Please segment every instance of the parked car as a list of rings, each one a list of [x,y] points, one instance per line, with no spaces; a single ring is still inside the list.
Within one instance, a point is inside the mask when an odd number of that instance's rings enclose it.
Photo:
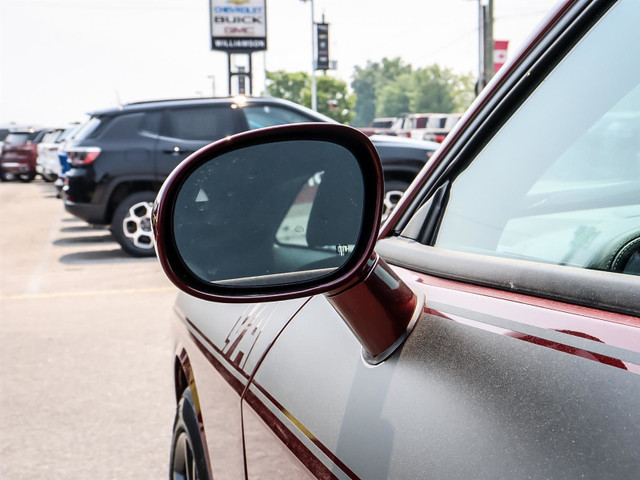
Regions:
[[[174,310],[174,366],[176,410],[170,461],[170,478],[363,478],[636,479],[640,472],[640,149],[635,133],[640,104],[640,50],[640,1],[571,0],[560,4],[522,50],[503,67],[437,150],[379,231],[383,175],[376,149],[360,131],[333,124],[283,126],[236,135],[200,150],[173,170],[157,197],[153,214],[158,256],[167,276],[181,289]]]
[[[0,179],[4,181],[16,178],[23,182],[30,182],[35,178],[36,172],[37,146],[44,136],[51,129],[31,128],[20,128],[12,129],[5,139],[0,160]]]
[[[387,218],[391,213],[404,193],[426,162],[440,145],[436,142],[410,139],[395,136],[381,135],[375,135],[369,136],[380,157],[382,163],[384,183],[383,220]]]
[[[63,142],[67,140],[78,127],[77,123],[65,128],[61,128],[55,129],[46,134],[38,145],[37,150],[38,154],[36,162],[36,170],[46,182],[53,182],[57,180],[61,173],[61,166],[59,158],[58,151]]]
[[[369,136],[374,135],[396,135],[396,131],[392,128],[395,121],[396,121],[396,117],[382,117],[376,118],[366,127],[359,128],[362,132]]]
[[[12,127],[0,127],[0,156],[1,156],[5,138],[7,137],[10,132]]]
[[[411,133],[411,138],[419,138],[430,141],[442,142],[462,116],[460,113],[451,113],[447,114],[435,114],[430,117],[425,128]]]
[[[59,144],[57,151],[57,155],[59,167],[59,172],[58,177],[55,181],[54,184],[56,188],[57,197],[62,199],[62,190],[66,181],[66,175],[70,168],[66,146],[72,142],[76,137],[78,133],[82,134],[84,128],[92,128],[91,122],[86,122],[84,123],[79,123],[72,126],[69,131],[64,133],[64,137]]]
[[[273,125],[303,122],[334,122],[329,118],[294,103],[272,98],[241,98],[175,100],[137,103],[92,113],[90,118],[61,150],[61,155],[67,155],[70,168],[64,178],[63,195],[66,210],[92,224],[109,225],[114,236],[125,251],[135,256],[152,256],[154,252],[150,222],[151,205],[164,179],[183,158],[214,140],[243,131]],[[387,212],[397,200],[399,189],[408,185],[439,144],[431,142],[416,144],[399,144],[396,149],[385,139],[384,146],[389,186],[393,190],[387,205]]]
[[[396,118],[391,127],[394,135],[412,138],[412,132],[418,129],[422,129],[426,128],[430,117],[434,114],[431,113],[413,113],[409,114],[404,114]],[[421,136],[416,138],[422,138]]]

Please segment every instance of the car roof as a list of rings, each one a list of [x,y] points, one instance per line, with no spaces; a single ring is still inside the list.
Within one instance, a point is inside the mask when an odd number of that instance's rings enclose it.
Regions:
[[[265,104],[272,105],[277,104],[305,111],[310,115],[317,117],[319,121],[323,121],[335,123],[335,121],[321,114],[296,103],[274,97],[233,96],[235,97],[206,97],[154,100],[129,103],[121,106],[92,111],[87,114],[97,116],[113,115],[124,112],[130,112],[159,109],[169,107],[195,106],[202,105],[236,104],[239,106],[246,104]]]
[[[46,129],[42,127],[17,127],[13,128],[10,128],[9,133],[27,133],[31,134],[39,132]]]

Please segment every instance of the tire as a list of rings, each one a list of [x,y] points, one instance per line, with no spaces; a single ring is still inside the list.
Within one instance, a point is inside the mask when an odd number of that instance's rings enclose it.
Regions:
[[[42,173],[41,176],[45,182],[51,183],[56,181],[58,177],[56,174],[52,173]]]
[[[384,190],[384,196],[382,216],[383,221],[389,216],[408,187],[410,183],[400,180],[391,180],[385,181]]]
[[[18,179],[23,183],[29,183],[35,179],[36,173],[34,172],[24,172],[26,173],[21,173],[17,175]]]
[[[183,393],[177,407],[174,423],[171,447],[169,480],[210,480],[205,457],[203,445],[192,395],[188,386]]]
[[[15,175],[3,169],[0,169],[0,181],[4,182],[9,181],[15,180]]]
[[[151,212],[156,193],[146,191],[132,194],[120,202],[116,208],[111,224],[111,230],[116,240],[124,250],[132,256],[141,257],[146,257],[155,255],[155,251],[151,223]]]

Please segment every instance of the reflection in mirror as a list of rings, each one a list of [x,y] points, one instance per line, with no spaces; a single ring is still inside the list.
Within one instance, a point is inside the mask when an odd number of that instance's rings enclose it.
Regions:
[[[225,286],[250,287],[291,284],[318,279],[333,273],[348,261],[359,238],[363,216],[364,190],[363,178],[357,160],[349,150],[331,142],[315,140],[296,140],[254,145],[223,154],[207,161],[188,176],[179,190],[174,208],[173,232],[177,248],[186,266],[202,280]]]

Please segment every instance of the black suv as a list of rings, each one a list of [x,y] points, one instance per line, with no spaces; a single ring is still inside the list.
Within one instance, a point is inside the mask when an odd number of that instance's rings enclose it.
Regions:
[[[122,107],[93,112],[65,149],[71,168],[67,174],[63,197],[66,210],[91,224],[110,225],[113,235],[125,251],[136,256],[154,255],[154,249],[150,221],[151,205],[162,183],[175,166],[187,156],[212,141],[247,130],[282,124],[309,122],[334,122],[329,118],[295,103],[273,98],[238,97],[228,98],[167,100],[127,104]],[[403,142],[398,148],[388,147],[388,140],[378,139],[389,186],[395,189],[389,192],[391,201],[397,201],[398,190],[404,190],[438,145],[430,142]]]

